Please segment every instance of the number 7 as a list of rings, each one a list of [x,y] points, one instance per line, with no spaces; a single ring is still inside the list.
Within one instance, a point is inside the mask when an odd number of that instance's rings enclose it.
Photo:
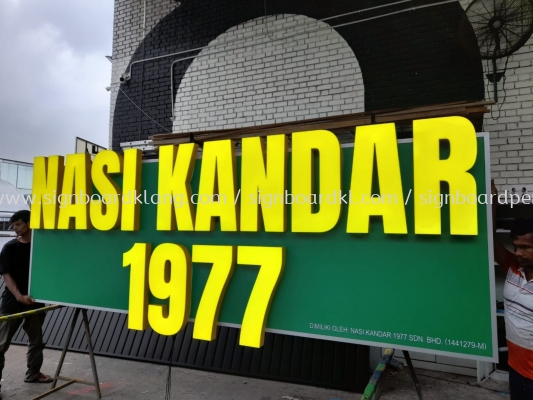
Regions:
[[[212,268],[202,295],[195,319],[193,334],[194,339],[206,340],[210,341],[216,338],[216,329],[220,308],[225,291],[233,273],[235,262],[235,246],[196,245],[192,245],[192,261],[198,263],[214,263]]]
[[[284,265],[285,253],[284,248],[277,247],[237,246],[237,263],[247,265],[259,265],[260,269],[246,308],[242,324],[239,345],[259,348],[263,345],[265,328],[269,309],[276,288],[279,282]],[[235,263],[235,246],[220,246],[194,245],[192,249],[192,261],[198,263],[214,263],[203,292],[195,319],[193,334],[194,339],[206,340],[210,341],[216,338],[216,326],[221,305],[228,283],[232,276]]]
[[[259,348],[263,346],[264,339],[264,333],[269,310],[273,296],[280,279],[285,263],[285,248],[279,247],[238,246],[238,252],[237,263],[247,265],[259,265],[260,269],[246,308],[241,328],[239,345]]]

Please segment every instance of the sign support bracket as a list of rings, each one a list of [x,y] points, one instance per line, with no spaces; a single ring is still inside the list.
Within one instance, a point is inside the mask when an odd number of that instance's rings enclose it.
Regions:
[[[403,349],[403,353],[408,366],[411,377],[415,386],[415,387],[418,397],[419,400],[423,400],[423,397],[420,384],[418,381],[410,356],[409,352]]]
[[[393,358],[394,353],[394,349],[386,349],[383,356],[375,370],[360,400],[379,400],[381,396],[381,387],[386,375],[385,375]],[[412,379],[417,393],[418,400],[423,400],[423,397],[420,383],[419,383],[408,351],[404,350],[403,353]]]
[[[76,383],[83,384],[95,387],[97,399],[101,399],[101,393],[99,384],[97,371],[92,344],[88,318],[86,309],[76,308],[73,315],[69,331],[65,341],[61,356],[50,390],[32,399],[33,400],[38,400],[46,397],[72,384]],[[80,311],[81,311],[89,353],[93,376],[93,382],[80,379],[61,376],[60,374],[72,336]],[[58,380],[64,381],[66,382],[56,387]]]

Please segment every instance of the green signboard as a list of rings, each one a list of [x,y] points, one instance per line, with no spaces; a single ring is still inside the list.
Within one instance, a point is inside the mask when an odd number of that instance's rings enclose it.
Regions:
[[[404,349],[488,361],[497,361],[497,347],[495,339],[495,305],[490,216],[490,202],[476,201],[478,233],[474,235],[453,235],[450,231],[450,204],[434,204],[440,209],[442,233],[438,235],[415,234],[415,224],[413,168],[414,148],[412,140],[400,140],[397,144],[407,227],[407,234],[385,234],[382,217],[371,217],[369,234],[347,233],[348,206],[343,203],[339,219],[331,231],[319,233],[293,232],[290,228],[292,206],[286,205],[288,228],[285,232],[265,232],[221,231],[220,224],[216,223],[213,231],[157,231],[157,205],[149,201],[158,191],[158,160],[146,160],[142,164],[140,219],[138,231],[34,229],[31,270],[30,295],[40,301],[128,313],[130,289],[130,274],[134,274],[124,257],[136,244],[149,244],[153,256],[158,246],[176,244],[192,253],[189,320],[194,321],[213,264],[201,260],[192,247],[202,245],[233,246],[234,266],[220,301],[218,325],[241,327],[260,268],[240,257],[249,246],[283,248],[284,265],[272,295],[266,318],[266,331],[330,340]],[[488,135],[477,134],[477,154],[474,166],[468,171],[475,179],[478,193],[487,193],[489,186]],[[349,193],[352,174],[353,145],[342,145],[342,192]],[[198,158],[191,181],[191,193],[198,193],[202,159]],[[287,160],[287,187],[291,188],[291,151]],[[237,189],[241,183],[241,156],[237,154]],[[151,294],[148,300],[149,304],[166,304]],[[378,190],[377,177],[374,173],[374,191]],[[183,301],[188,301],[180,293],[172,293]],[[441,147],[441,158],[445,158],[446,146]],[[118,186],[122,184],[121,176],[116,176]]]

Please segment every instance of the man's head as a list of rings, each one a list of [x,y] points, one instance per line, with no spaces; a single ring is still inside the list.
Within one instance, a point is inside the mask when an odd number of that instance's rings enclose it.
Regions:
[[[30,210],[21,210],[14,213],[10,219],[10,223],[12,227],[15,231],[18,236],[23,236],[30,232],[29,222],[30,220]]]
[[[518,220],[514,227],[511,230],[511,237],[513,241],[514,250],[520,266],[525,267],[533,268],[533,219],[525,219],[523,220]]]

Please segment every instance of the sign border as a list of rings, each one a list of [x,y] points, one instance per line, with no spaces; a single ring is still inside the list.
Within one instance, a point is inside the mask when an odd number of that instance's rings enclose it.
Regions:
[[[487,229],[489,269],[489,274],[491,313],[492,341],[492,357],[459,353],[386,343],[355,339],[351,339],[334,336],[330,336],[272,329],[266,328],[265,332],[288,335],[298,337],[302,337],[339,342],[363,345],[381,348],[390,348],[415,352],[420,353],[444,356],[486,362],[499,363],[498,351],[496,309],[495,280],[495,269],[493,249],[492,207],[486,207]],[[488,132],[478,132],[475,137],[484,139],[485,171],[485,181],[486,189],[491,188],[490,167],[490,136]],[[122,310],[107,308],[52,301],[43,299],[35,299],[36,302],[51,303],[66,306],[119,313],[124,314],[128,314],[128,310]],[[28,292],[31,293],[31,280],[33,249],[33,236],[34,232],[32,229],[32,240],[30,260],[30,267]],[[237,328],[241,328],[240,324],[217,322],[218,326]],[[413,138],[408,139],[397,139],[397,143],[413,143]],[[347,148],[354,147],[354,143],[341,144],[341,148]],[[143,160],[142,163],[150,163],[160,161],[157,159],[152,159],[148,160]],[[189,318],[187,322],[193,322],[195,318]],[[240,148],[236,153],[238,155],[242,154]],[[200,151],[196,159],[201,159]],[[287,151],[291,151],[290,147]]]

